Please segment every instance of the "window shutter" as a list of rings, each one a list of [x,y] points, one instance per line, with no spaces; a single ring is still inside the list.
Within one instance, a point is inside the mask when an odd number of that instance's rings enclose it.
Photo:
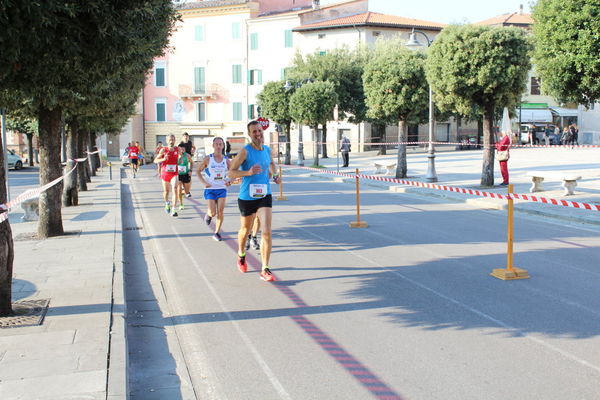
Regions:
[[[262,70],[257,70],[257,84],[262,85]]]
[[[258,48],[258,33],[252,33],[251,36],[251,50],[257,50]]]
[[[196,94],[201,94],[205,93],[205,68],[203,67],[196,67],[194,70],[194,90]]]
[[[195,40],[198,41],[204,41],[204,28],[202,25],[198,25],[196,26],[195,27]]]
[[[166,121],[166,104],[162,103],[157,103],[156,106],[156,121],[158,122],[162,122]]]
[[[165,69],[163,68],[156,68],[155,71],[155,86],[158,87],[164,87],[165,85]]]
[[[233,22],[232,25],[232,39],[240,39],[241,37],[241,26],[239,22]]]
[[[293,47],[293,34],[291,30],[285,30],[284,33],[284,46],[285,48],[289,48]]]

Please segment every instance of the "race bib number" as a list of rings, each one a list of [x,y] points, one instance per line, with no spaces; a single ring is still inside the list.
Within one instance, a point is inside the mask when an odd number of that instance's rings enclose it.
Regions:
[[[178,172],[181,173],[187,173],[187,166],[183,165],[178,165]]]
[[[137,157],[137,153],[133,152],[131,154],[130,152],[130,157],[133,158],[133,157]]]
[[[250,196],[254,198],[261,198],[266,196],[267,194],[267,185],[265,184],[250,184],[249,186],[250,192]]]
[[[215,170],[214,173],[214,179],[215,181],[219,180],[223,180],[225,177],[225,171],[221,170]]]
[[[173,164],[166,164],[165,167],[165,171],[168,172],[176,172],[177,170],[177,165]]]

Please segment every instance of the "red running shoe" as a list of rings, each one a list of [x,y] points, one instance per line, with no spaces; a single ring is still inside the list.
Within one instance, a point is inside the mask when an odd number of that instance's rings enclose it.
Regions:
[[[261,279],[268,282],[275,281],[275,277],[274,276],[271,272],[269,268],[264,268],[260,273],[260,279]]]
[[[247,270],[247,264],[245,258],[245,256],[239,256],[238,254],[237,265],[237,266],[240,272],[245,273]]]

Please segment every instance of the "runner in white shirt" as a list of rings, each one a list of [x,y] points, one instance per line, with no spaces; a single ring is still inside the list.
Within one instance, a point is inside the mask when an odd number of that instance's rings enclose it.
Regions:
[[[226,201],[227,189],[231,184],[227,175],[230,164],[230,160],[223,155],[223,150],[225,145],[222,137],[215,137],[213,140],[213,154],[205,157],[197,172],[199,179],[205,185],[204,197],[207,201],[208,209],[204,219],[206,224],[210,225],[212,218],[216,216],[217,220],[213,237],[214,240],[221,241],[220,229],[223,223],[224,215],[224,209]]]

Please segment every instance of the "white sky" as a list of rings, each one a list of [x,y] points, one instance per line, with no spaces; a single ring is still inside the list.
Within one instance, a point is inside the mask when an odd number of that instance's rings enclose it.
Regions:
[[[380,13],[412,18],[434,22],[447,23],[471,23],[480,21],[503,14],[519,11],[519,5],[523,4],[525,13],[530,13],[530,0],[369,0],[369,10]],[[341,2],[339,0],[321,0],[322,5]]]

